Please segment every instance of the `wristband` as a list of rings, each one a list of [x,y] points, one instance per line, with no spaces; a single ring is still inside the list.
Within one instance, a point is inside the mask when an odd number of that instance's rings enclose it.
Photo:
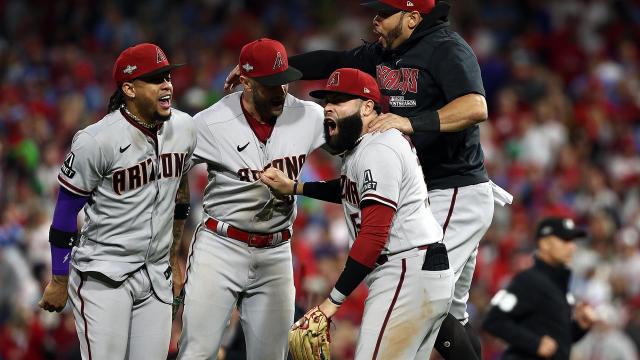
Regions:
[[[414,132],[414,133],[421,132],[428,132],[432,131],[439,132],[440,130],[440,119],[439,115],[437,111],[428,111],[428,112],[411,117],[409,119]]]
[[[177,203],[176,205],[175,203],[174,218],[176,220],[183,220],[187,219],[189,214],[190,208],[190,204],[188,203]]]
[[[297,195],[297,192],[298,180],[294,180],[293,189],[293,195]]]
[[[49,236],[49,240],[50,244],[58,248],[65,249],[71,249],[75,245],[77,238],[77,232],[69,232],[63,231],[50,227]]]

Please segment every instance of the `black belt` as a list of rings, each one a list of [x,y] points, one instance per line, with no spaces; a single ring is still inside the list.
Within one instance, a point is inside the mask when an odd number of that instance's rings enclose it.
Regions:
[[[399,254],[413,249],[424,250],[428,250],[430,246],[429,244],[425,245],[419,246],[417,248],[413,248],[405,250],[399,253],[397,253],[390,255],[380,255],[376,261],[376,265],[380,266],[387,262],[390,259],[387,257]]]

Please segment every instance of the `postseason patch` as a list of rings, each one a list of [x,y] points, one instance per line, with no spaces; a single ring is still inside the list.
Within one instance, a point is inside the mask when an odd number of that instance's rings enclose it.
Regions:
[[[61,167],[61,172],[66,176],[69,178],[73,178],[76,173],[76,172],[73,168],[73,164],[75,157],[74,153],[70,152],[66,157]]]
[[[376,190],[377,186],[377,182],[373,180],[371,172],[371,170],[367,169],[364,173],[363,192],[365,192],[369,190]]]

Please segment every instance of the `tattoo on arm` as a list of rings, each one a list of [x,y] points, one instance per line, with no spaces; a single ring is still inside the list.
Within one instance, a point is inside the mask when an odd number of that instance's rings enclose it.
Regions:
[[[186,219],[174,219],[173,226],[173,240],[172,245],[170,251],[170,261],[172,268],[177,265],[177,263],[184,226],[186,222]],[[185,173],[182,178],[176,195],[176,204],[188,204],[190,199],[188,177]]]

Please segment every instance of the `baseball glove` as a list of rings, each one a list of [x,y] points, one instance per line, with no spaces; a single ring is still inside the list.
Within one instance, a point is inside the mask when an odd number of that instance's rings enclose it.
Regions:
[[[330,333],[329,328],[331,320],[316,306],[310,310],[296,323],[297,327],[289,332],[288,339],[291,354],[294,360],[330,360]]]

